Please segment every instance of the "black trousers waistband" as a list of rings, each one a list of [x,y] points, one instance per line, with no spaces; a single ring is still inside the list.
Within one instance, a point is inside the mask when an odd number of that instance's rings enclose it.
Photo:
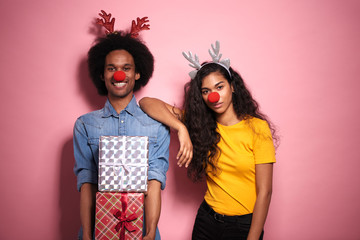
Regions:
[[[241,215],[231,216],[220,214],[216,212],[207,204],[205,200],[204,200],[201,205],[200,207],[207,211],[211,216],[213,216],[216,221],[223,222],[239,222],[245,224],[251,224],[252,218],[252,214]]]

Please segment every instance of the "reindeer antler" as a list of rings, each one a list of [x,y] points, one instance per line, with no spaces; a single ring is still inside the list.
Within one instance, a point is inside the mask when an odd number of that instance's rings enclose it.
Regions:
[[[220,45],[219,41],[216,41],[215,46],[216,44],[215,48],[213,44],[211,44],[211,49],[212,47],[213,53],[210,48],[209,50],[209,53],[213,60],[213,62],[219,62],[220,58],[221,58],[222,54],[220,54]]]
[[[148,27],[151,25],[145,23],[150,21],[146,19],[149,17],[144,17],[140,19],[141,18],[137,17],[137,22],[136,24],[134,19],[132,22],[131,32],[130,32],[132,37],[135,38],[139,36],[139,32],[143,30],[147,30],[151,29]]]
[[[111,18],[111,13],[108,14],[103,10],[102,9],[100,14],[99,12],[99,16],[100,16],[104,19],[97,18],[97,22],[96,23],[102,26],[107,30],[106,32],[107,34],[112,33],[114,32],[114,28],[115,18]],[[110,18],[111,20],[110,22]]]
[[[230,59],[227,58],[220,61],[222,54],[220,54],[220,45],[219,41],[216,41],[215,46],[215,48],[213,44],[211,44],[212,52],[210,48],[209,51],[209,53],[211,56],[213,60],[213,62],[218,63],[221,65],[225,65],[223,66],[228,70],[230,67]]]
[[[201,68],[201,64],[199,63],[199,59],[197,55],[195,54],[194,58],[193,58],[191,50],[190,52],[189,50],[188,55],[186,52],[182,52],[183,55],[191,64],[188,65],[196,69],[200,69]]]
[[[200,64],[198,56],[195,54],[193,58],[191,51],[189,51],[188,54],[186,52],[182,52],[182,54],[191,64],[188,65],[191,66],[191,67],[197,69],[192,71],[189,74],[192,80],[193,79],[194,79],[197,73],[197,71],[201,68],[201,64]]]

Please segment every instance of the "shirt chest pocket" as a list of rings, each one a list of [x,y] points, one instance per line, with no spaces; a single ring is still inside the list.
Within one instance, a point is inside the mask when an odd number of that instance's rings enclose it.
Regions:
[[[140,119],[143,121],[139,121],[138,119],[135,119],[137,120],[132,122],[132,126],[128,126],[127,131],[127,135],[132,136],[148,136],[149,138],[149,145],[153,145],[156,144],[157,140],[158,130],[159,132],[159,127],[158,125],[148,121],[144,121],[144,119]]]

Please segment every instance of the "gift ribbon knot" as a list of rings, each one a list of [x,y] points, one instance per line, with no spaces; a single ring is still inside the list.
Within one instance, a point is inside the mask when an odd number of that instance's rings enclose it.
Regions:
[[[121,198],[122,207],[122,211],[118,210],[114,213],[114,217],[119,220],[118,224],[115,227],[115,229],[118,233],[120,230],[120,240],[125,240],[125,229],[130,232],[132,232],[136,231],[136,227],[131,224],[133,223],[130,223],[138,218],[137,214],[133,213],[128,216],[126,216],[127,205],[127,194],[124,194]]]

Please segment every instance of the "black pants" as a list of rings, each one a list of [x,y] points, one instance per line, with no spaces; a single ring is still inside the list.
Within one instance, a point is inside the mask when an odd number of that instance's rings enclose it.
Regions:
[[[251,226],[252,214],[243,215],[239,216],[226,216],[216,213],[204,200],[200,206],[196,217],[192,235],[192,240],[246,240]],[[259,239],[262,240],[264,232],[263,231]]]

